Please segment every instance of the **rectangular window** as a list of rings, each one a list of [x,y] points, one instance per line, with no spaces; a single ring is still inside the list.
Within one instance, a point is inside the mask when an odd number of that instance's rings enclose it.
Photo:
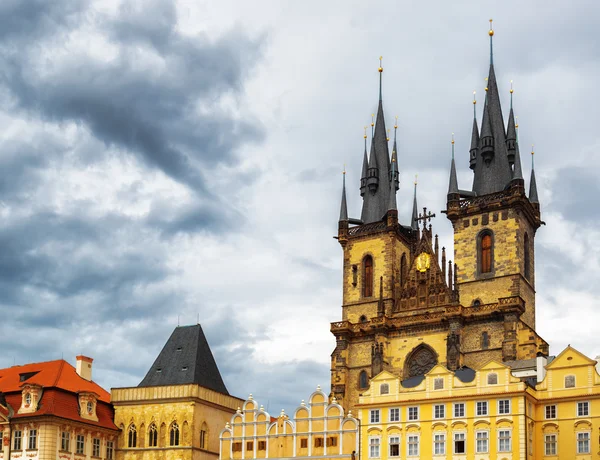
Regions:
[[[37,449],[37,430],[33,429],[29,429],[28,444],[28,449]]]
[[[575,376],[571,375],[565,377],[565,388],[574,388],[575,386]]]
[[[315,437],[314,440],[314,447],[323,447],[324,441],[322,437]]]
[[[589,416],[589,402],[578,402],[577,405],[577,416],[581,417],[585,416]]]
[[[201,430],[200,433],[200,448],[205,449],[206,449],[206,432],[205,430]],[[156,446],[156,442],[155,441],[153,445]],[[155,440],[157,439],[155,438],[154,438]],[[151,444],[152,446],[152,443]]]
[[[85,439],[84,435],[77,435],[76,438],[76,454],[84,454],[85,452]]]
[[[410,456],[418,456],[419,454],[419,439],[418,435],[408,435],[407,438],[407,455]]]
[[[266,441],[258,441],[258,449],[259,451],[263,451],[266,450]]]
[[[19,451],[22,450],[22,431],[20,430],[15,430],[13,433],[13,450]]]
[[[380,410],[378,409],[374,409],[376,410],[370,410],[370,423],[379,423],[380,421]]]
[[[548,456],[553,456],[557,455],[557,438],[556,434],[547,434],[544,439],[545,449],[545,455]]]
[[[466,433],[462,432],[457,432],[459,433],[454,433],[454,454],[465,454],[466,452]]]
[[[488,431],[477,431],[476,434],[476,453],[487,453],[488,451],[488,441],[489,443]]]
[[[549,405],[545,406],[545,418],[548,419],[556,419],[556,405]]]
[[[232,447],[232,451],[235,452],[241,452],[242,450],[242,442],[233,442]]]
[[[444,387],[444,379],[442,378],[435,378],[434,381],[434,390],[442,390]]]
[[[369,458],[379,458],[380,456],[380,439],[377,437],[371,437],[373,438],[369,438]]]
[[[510,414],[511,411],[510,406],[510,401],[511,400],[508,399],[504,400],[499,400],[498,403],[498,414]]]
[[[400,409],[398,408],[393,408],[389,410],[389,421],[392,422],[399,422],[400,420]]]
[[[331,437],[327,437],[327,447],[333,447],[337,446],[337,437],[333,436],[329,436]]]
[[[454,417],[456,418],[460,418],[465,417],[465,404],[463,403],[455,403],[454,406]]]
[[[479,416],[487,416],[488,414],[488,402],[486,401],[478,401],[476,404],[476,415]]]
[[[411,421],[417,421],[419,418],[419,407],[417,406],[411,406],[413,407],[408,407],[408,420]]]
[[[301,438],[300,443],[300,447],[303,448],[307,448],[308,446],[308,439],[306,438]]]
[[[61,435],[61,450],[63,451],[70,452],[70,433],[68,432],[63,431]]]
[[[246,451],[250,452],[253,451],[254,447],[253,446],[253,441],[247,441],[246,444]]]
[[[393,436],[389,438],[389,456],[392,457],[399,457],[400,455],[400,438],[397,436]]]
[[[590,452],[590,433],[588,432],[579,432],[581,433],[577,433],[577,453],[580,454],[589,454]]]
[[[113,458],[113,441],[107,441],[106,446],[106,459],[108,460],[112,460]]]
[[[510,452],[511,450],[511,431],[509,430],[499,430],[498,433],[498,452]]]
[[[434,418],[437,419],[441,419],[445,418],[445,405],[443,404],[439,404],[441,405],[434,405]]]
[[[100,457],[100,439],[96,438],[94,438],[92,444],[92,456],[96,457]]]
[[[439,434],[434,434],[434,454],[437,455],[445,455],[446,451],[445,445],[446,439],[445,434],[441,433]]]

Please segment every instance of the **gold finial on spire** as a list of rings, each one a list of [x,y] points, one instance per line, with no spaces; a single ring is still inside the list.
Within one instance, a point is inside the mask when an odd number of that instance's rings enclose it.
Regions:
[[[386,138],[389,143],[390,138],[389,136],[390,130],[391,129],[387,129],[387,138]]]
[[[489,36],[493,36],[494,35],[493,26],[492,28],[493,23],[493,19],[489,19],[490,27],[490,29],[488,33],[489,33]]]
[[[452,138],[451,143],[454,144],[455,142],[454,137],[454,133],[452,133]]]
[[[367,130],[367,126],[364,126],[364,139],[367,139],[367,133],[366,135]]]
[[[380,65],[378,69],[378,70],[380,73],[383,72],[382,61],[382,56],[379,57]]]
[[[487,80],[488,82],[488,78],[487,76],[484,80],[486,83],[485,91],[487,92],[488,91]]]
[[[395,118],[395,122],[394,129],[396,130],[398,128],[398,124],[397,119],[398,121],[398,117],[396,114]]]
[[[534,154],[534,146],[532,143],[532,148],[531,153],[532,157]]]
[[[374,127],[374,115],[372,112],[372,116],[371,127]]]
[[[476,104],[476,91],[473,91],[473,104]]]
[[[511,80],[510,83],[511,85],[510,90],[510,94],[513,94],[514,90],[513,89],[513,80]]]
[[[418,174],[415,175],[414,185],[416,186],[417,184]]]
[[[342,174],[345,175],[346,175],[346,164],[344,163],[343,171]]]
[[[517,130],[519,126],[518,121],[518,116],[515,116],[515,123],[516,121],[515,126],[515,127]]]

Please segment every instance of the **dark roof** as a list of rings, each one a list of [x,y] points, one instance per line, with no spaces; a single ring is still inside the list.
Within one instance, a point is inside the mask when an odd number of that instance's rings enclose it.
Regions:
[[[414,376],[409,378],[402,381],[401,380],[401,385],[405,388],[412,388],[417,386],[424,380],[425,376],[424,375],[420,375],[418,376]]]
[[[142,387],[187,384],[197,384],[221,393],[229,394],[223,381],[201,326],[197,325],[178,327],[174,330],[161,352],[144,378],[138,386]]]
[[[470,368],[466,367],[462,367],[462,368],[457,369],[454,374],[461,382],[466,383],[470,382],[474,380],[476,374],[474,370]]]

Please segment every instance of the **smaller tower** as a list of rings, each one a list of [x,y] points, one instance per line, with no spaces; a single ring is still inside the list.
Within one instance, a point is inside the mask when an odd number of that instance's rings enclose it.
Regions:
[[[539,201],[536,181],[534,167],[534,150],[532,145],[531,157],[532,161],[531,162],[531,176],[530,181],[529,198],[530,202],[536,206],[539,212]]]

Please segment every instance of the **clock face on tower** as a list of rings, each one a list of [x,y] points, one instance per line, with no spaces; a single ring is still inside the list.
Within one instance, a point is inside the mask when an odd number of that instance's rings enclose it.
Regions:
[[[430,268],[430,257],[428,253],[423,252],[417,256],[416,261],[416,267],[418,271],[423,272],[424,272]]]

